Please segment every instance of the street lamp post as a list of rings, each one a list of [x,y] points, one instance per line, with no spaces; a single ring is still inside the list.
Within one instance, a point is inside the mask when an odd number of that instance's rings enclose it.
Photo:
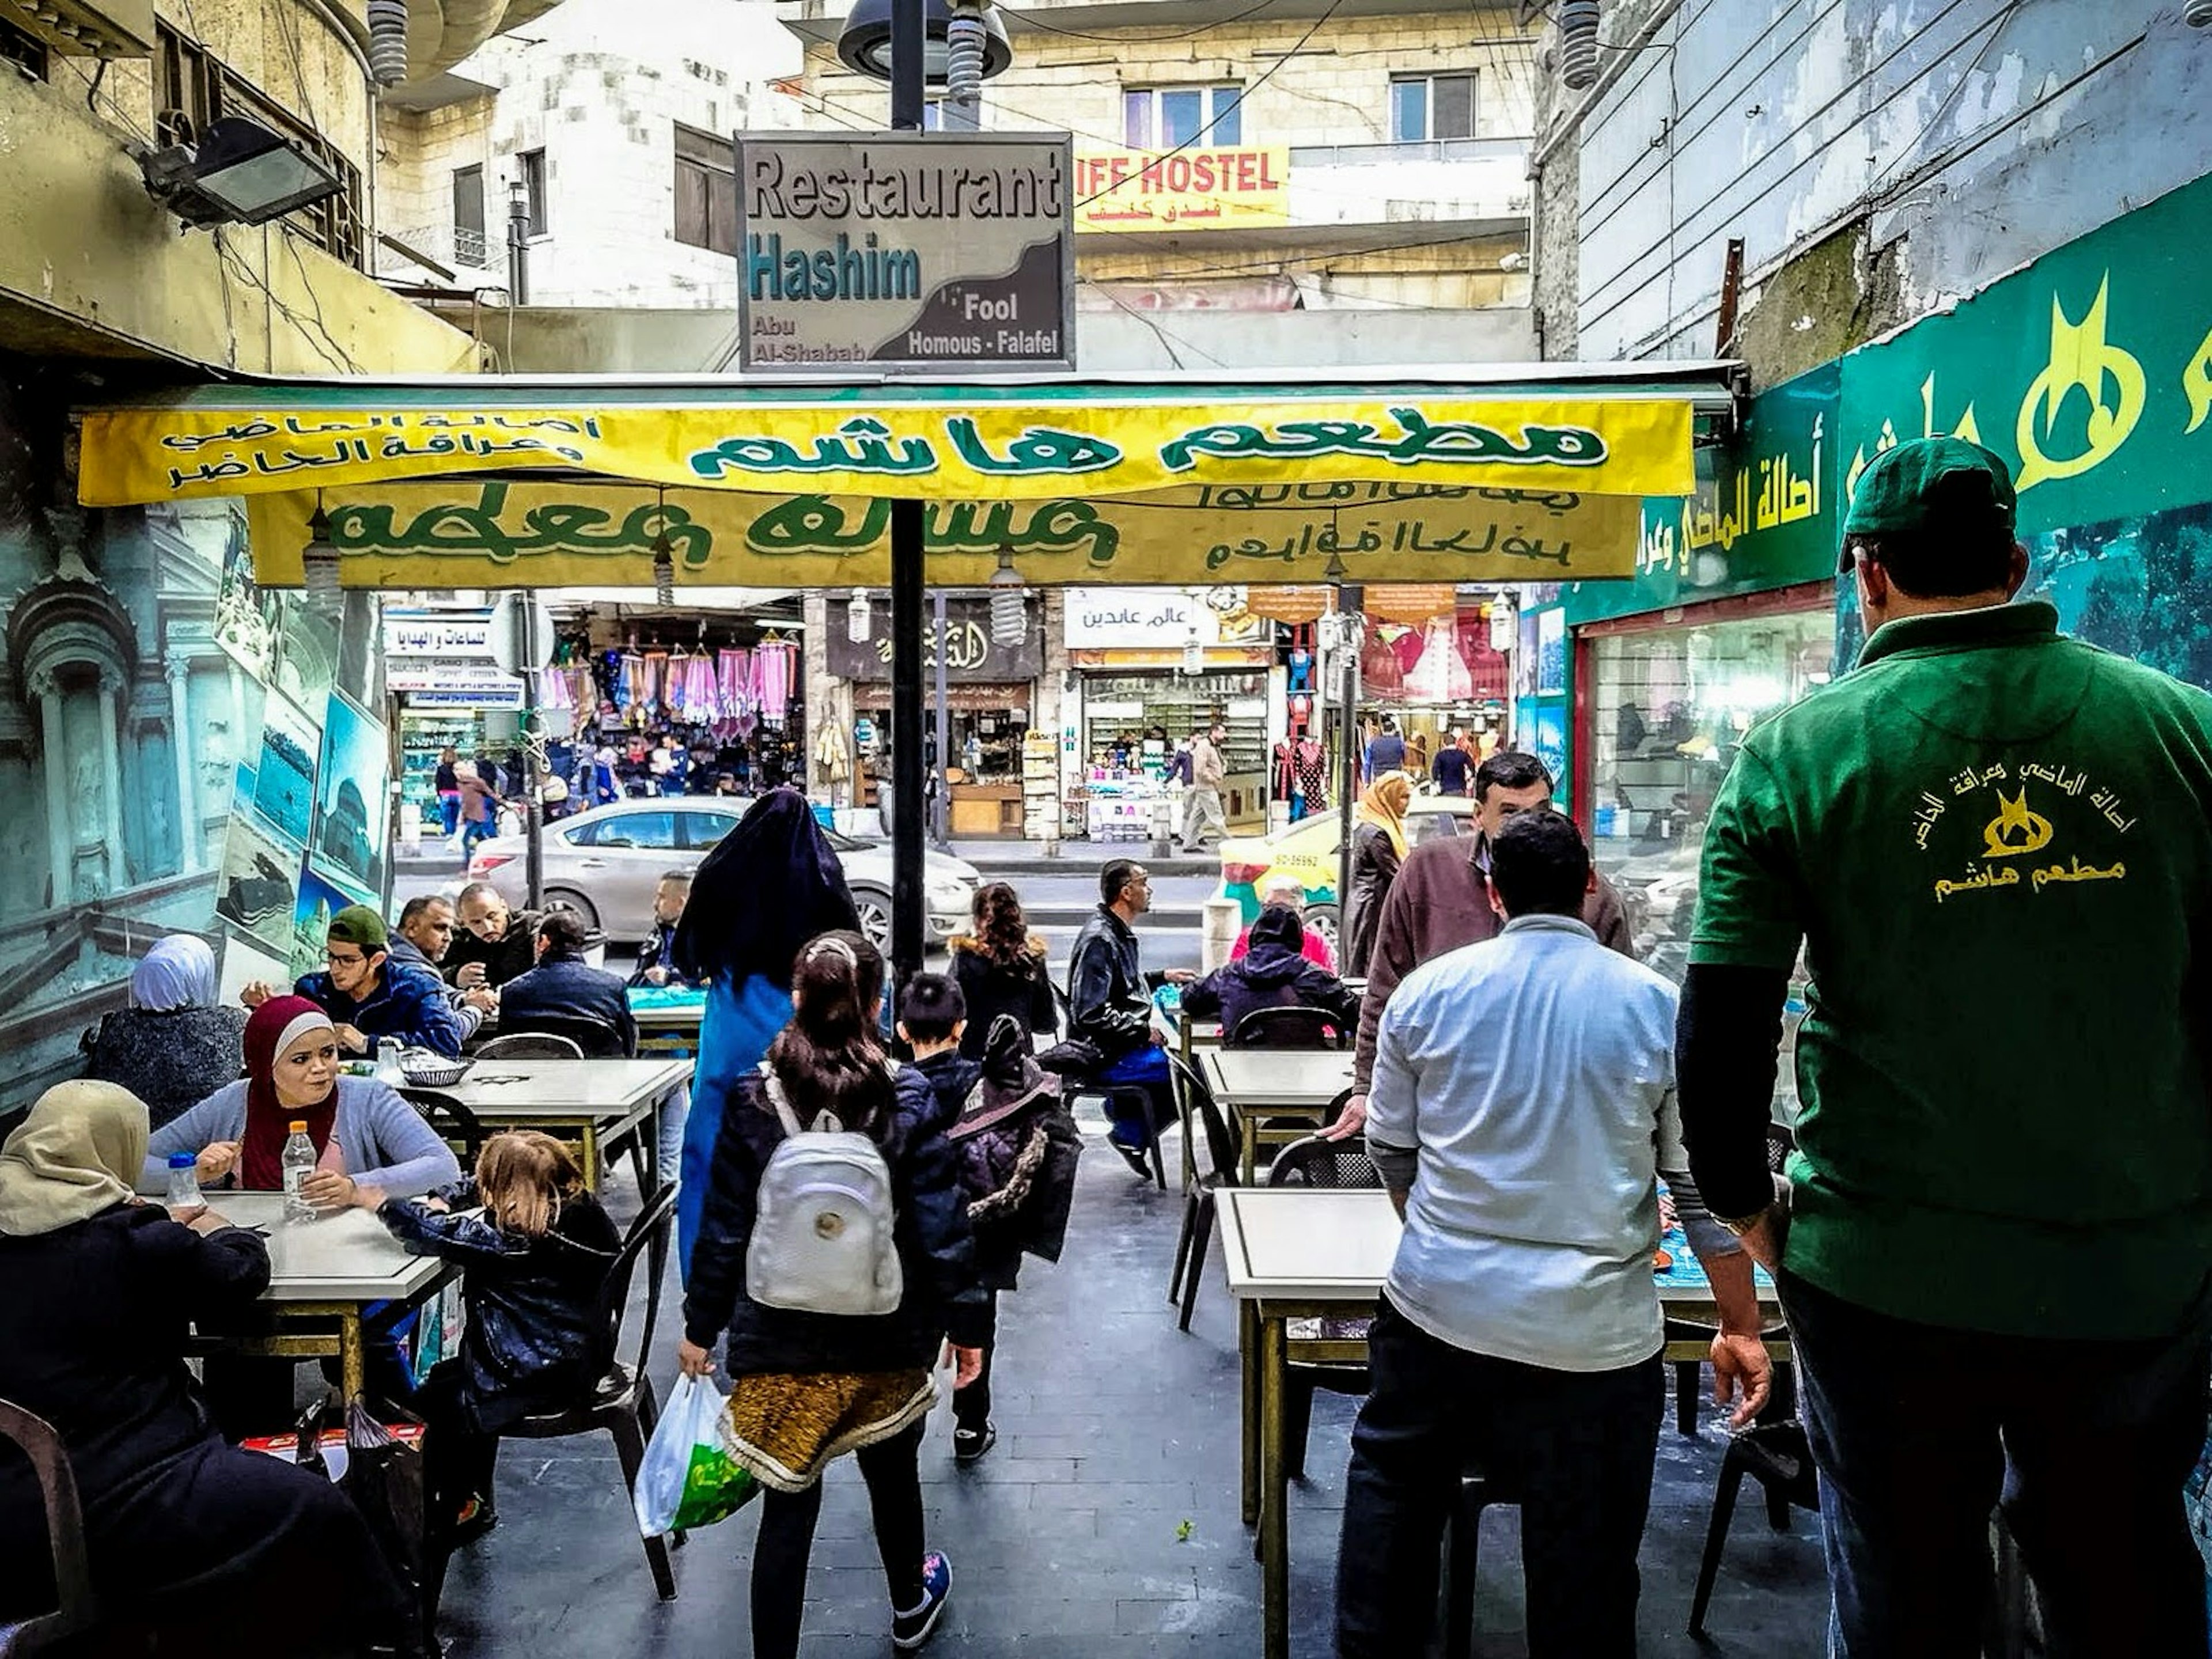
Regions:
[[[526,240],[528,234],[530,210],[526,186],[520,176],[509,181],[509,204],[507,223],[508,283],[511,306],[519,307],[527,304]]]
[[[924,758],[922,738],[922,635],[925,573],[925,507],[919,499],[894,500],[890,517],[893,777],[894,781],[892,952],[895,985],[902,988],[921,969],[924,948]],[[925,125],[925,0],[893,0],[890,24],[890,117],[894,131],[921,132]]]

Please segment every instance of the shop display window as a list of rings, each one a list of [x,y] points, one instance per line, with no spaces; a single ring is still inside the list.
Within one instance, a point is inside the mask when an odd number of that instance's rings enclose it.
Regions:
[[[1622,896],[1643,959],[1677,982],[1683,975],[1696,905],[1699,852],[1712,801],[1747,733],[1758,720],[1798,700],[1830,678],[1835,627],[1832,608],[1604,634],[1582,641],[1589,656],[1589,697],[1581,714],[1591,790],[1588,814],[1595,861]]]

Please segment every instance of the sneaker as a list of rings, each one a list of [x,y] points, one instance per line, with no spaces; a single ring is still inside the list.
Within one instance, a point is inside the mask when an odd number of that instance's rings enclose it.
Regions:
[[[970,1464],[981,1459],[996,1444],[995,1425],[988,1422],[979,1430],[956,1428],[952,1437],[956,1464]]]
[[[1108,1141],[1139,1179],[1149,1182],[1153,1178],[1146,1148],[1140,1146],[1133,1146],[1121,1139],[1117,1133],[1109,1133]]]
[[[455,1519],[450,1541],[453,1547],[459,1548],[482,1537],[495,1528],[498,1522],[496,1508],[489,1498],[472,1494],[465,1503]]]
[[[909,1612],[893,1612],[893,1646],[902,1652],[923,1647],[933,1632],[949,1598],[951,1578],[949,1562],[942,1553],[933,1552],[925,1556],[922,1565],[922,1601]]]

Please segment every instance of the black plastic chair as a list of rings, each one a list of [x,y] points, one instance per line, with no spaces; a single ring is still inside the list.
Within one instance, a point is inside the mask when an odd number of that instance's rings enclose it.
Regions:
[[[453,1146],[465,1174],[471,1171],[488,1135],[471,1109],[458,1098],[441,1091],[404,1085],[397,1091],[420,1112],[441,1139]]]
[[[477,1060],[584,1059],[581,1048],[570,1037],[532,1031],[504,1033],[489,1040],[475,1051]]]
[[[501,1015],[502,1036],[494,1040],[495,1043],[506,1041],[508,1036],[561,1037],[574,1044],[580,1057],[590,1059],[623,1059],[635,1057],[635,1047],[626,1046],[623,1037],[612,1025],[598,1020],[549,1014],[528,1013],[511,1018]],[[520,1057],[509,1052],[506,1058]]]
[[[627,1233],[619,1255],[602,1285],[593,1361],[602,1377],[590,1399],[563,1413],[526,1418],[504,1431],[510,1438],[556,1439],[604,1430],[612,1434],[627,1490],[633,1494],[646,1445],[658,1419],[657,1400],[647,1374],[666,1264],[677,1188],[665,1183],[656,1190]],[[633,1276],[641,1253],[646,1257],[648,1279],[641,1332],[635,1362],[622,1359],[622,1338]],[[670,1540],[655,1537],[641,1540],[658,1593],[662,1600],[674,1600],[677,1592],[668,1552]],[[684,1534],[675,1534],[672,1540],[680,1546]]]
[[[1178,1330],[1189,1331],[1214,1219],[1217,1189],[1239,1183],[1241,1164],[1237,1141],[1225,1115],[1197,1069],[1171,1051],[1169,1059],[1186,1134],[1192,1133],[1194,1123],[1203,1132],[1212,1170],[1200,1174],[1185,1194],[1184,1212],[1167,1298],[1180,1304]]]
[[[1279,1006],[1258,1008],[1246,1014],[1224,1037],[1223,1046],[1227,1048],[1298,1049],[1338,1050],[1345,1047],[1346,1024],[1327,1011],[1304,1006]]]
[[[1079,1101],[1088,1100],[1101,1103],[1110,1122],[1129,1115],[1140,1116],[1147,1127],[1149,1146],[1146,1155],[1158,1188],[1164,1192],[1167,1184],[1162,1142],[1164,1127],[1157,1091],[1145,1085],[1107,1083],[1094,1074],[1071,1073],[1063,1074],[1063,1098],[1072,1115]],[[1051,987],[1062,1031],[1073,1035],[1072,1008],[1063,988],[1054,982]],[[1136,1105],[1137,1113],[1115,1114],[1115,1105]]]
[[[1819,1503],[1817,1473],[1805,1429],[1795,1415],[1794,1375],[1789,1364],[1775,1364],[1770,1399],[1755,1422],[1730,1440],[1722,1464],[1688,1622],[1689,1634],[1703,1638],[1705,1616],[1722,1558],[1740,1488],[1747,1475],[1756,1480],[1765,1492],[1770,1527],[1779,1534],[1790,1530],[1790,1510],[1793,1506],[1817,1512]]]
[[[0,1626],[0,1656],[17,1659],[49,1653],[91,1631],[98,1622],[100,1610],[91,1586],[80,1502],[68,1455],[57,1431],[44,1419],[5,1401],[0,1401],[0,1438],[14,1443],[33,1466],[42,1496],[57,1608],[20,1623]]]

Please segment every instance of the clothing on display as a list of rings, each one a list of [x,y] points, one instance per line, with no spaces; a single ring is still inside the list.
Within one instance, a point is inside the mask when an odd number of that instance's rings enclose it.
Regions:
[[[1458,650],[1455,619],[1442,617],[1431,620],[1419,632],[1422,642],[1417,660],[1403,684],[1407,697],[1427,702],[1461,702],[1473,698],[1473,678]]]

